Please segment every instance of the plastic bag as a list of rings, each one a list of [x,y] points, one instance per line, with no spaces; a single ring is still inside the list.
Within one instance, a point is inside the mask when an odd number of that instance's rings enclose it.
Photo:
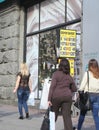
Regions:
[[[76,102],[78,98],[78,92],[74,92],[72,96],[72,101]]]
[[[50,125],[50,130],[55,130],[55,112],[51,111],[49,113]]]
[[[44,86],[43,87],[41,99],[40,104],[40,109],[45,109],[45,111],[48,107],[48,97],[50,85],[49,78],[47,78],[46,80],[45,78]]]
[[[34,92],[31,92],[27,101],[27,105],[30,106],[34,106],[35,105]]]

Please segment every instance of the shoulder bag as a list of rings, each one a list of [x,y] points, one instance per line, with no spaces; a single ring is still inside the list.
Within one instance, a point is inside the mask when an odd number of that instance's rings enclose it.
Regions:
[[[91,107],[89,94],[89,73],[87,70],[87,76],[88,88],[88,92],[80,91],[79,92],[79,97],[75,103],[74,102],[74,106],[81,110],[87,110],[87,111],[91,110]]]

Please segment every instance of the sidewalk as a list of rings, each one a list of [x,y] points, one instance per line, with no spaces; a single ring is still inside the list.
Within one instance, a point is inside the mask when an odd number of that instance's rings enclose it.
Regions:
[[[30,117],[31,118],[27,119],[26,118],[22,120],[18,119],[19,115],[18,113],[17,106],[13,106],[9,105],[0,104],[0,130],[40,130],[40,129],[42,122],[44,113],[42,112],[40,111],[42,110],[33,109],[31,108],[29,109]],[[86,117],[85,121],[83,125],[83,129],[81,130],[95,130],[94,123],[92,117],[93,116],[86,116]],[[56,130],[63,130],[63,121],[61,116],[60,115],[56,123]],[[77,124],[78,117],[72,117],[73,125],[76,126]]]

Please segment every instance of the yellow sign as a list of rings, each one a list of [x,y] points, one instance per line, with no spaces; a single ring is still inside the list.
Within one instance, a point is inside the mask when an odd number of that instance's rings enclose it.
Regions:
[[[74,76],[74,59],[68,59],[70,64],[70,75],[73,76]]]
[[[60,30],[60,57],[75,57],[76,45],[76,31],[74,30],[62,30],[64,29]]]

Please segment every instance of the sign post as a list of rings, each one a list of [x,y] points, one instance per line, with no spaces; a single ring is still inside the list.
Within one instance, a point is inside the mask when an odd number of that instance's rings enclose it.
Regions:
[[[76,31],[75,30],[71,30],[61,29],[60,32],[60,56],[58,57],[62,58],[66,58],[65,57],[69,59],[70,65],[70,72],[73,77],[74,75],[74,60],[76,53]]]

